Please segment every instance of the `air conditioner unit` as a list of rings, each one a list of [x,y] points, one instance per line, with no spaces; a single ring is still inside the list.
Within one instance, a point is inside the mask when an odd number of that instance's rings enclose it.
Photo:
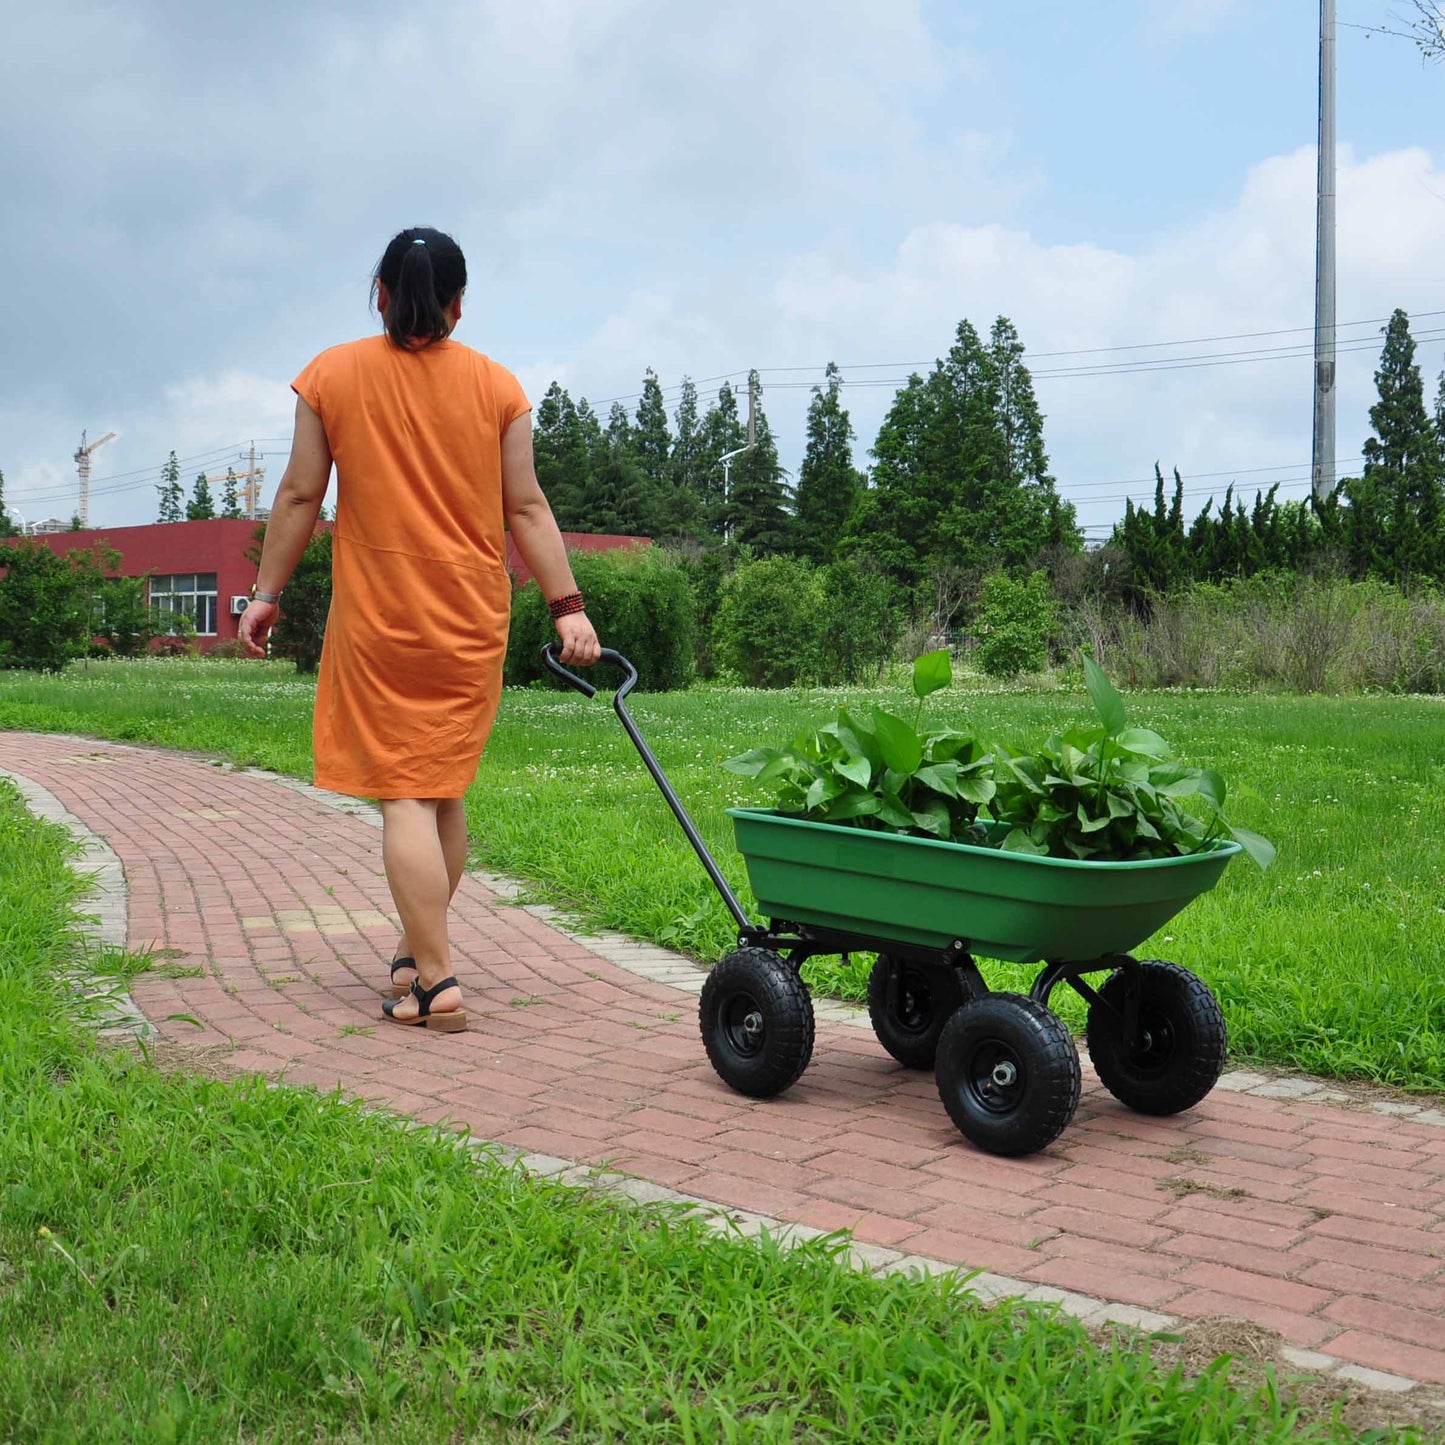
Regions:
[[[233,595],[230,599],[230,615],[239,616],[245,612],[250,600],[248,596],[242,595]]]

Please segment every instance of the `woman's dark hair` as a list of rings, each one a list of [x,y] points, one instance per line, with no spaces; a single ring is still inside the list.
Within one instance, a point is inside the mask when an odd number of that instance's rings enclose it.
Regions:
[[[398,233],[387,246],[373,274],[372,296],[375,302],[378,284],[385,285],[390,300],[385,316],[385,329],[391,341],[401,349],[420,350],[448,336],[449,327],[445,312],[467,283],[466,263],[460,247],[450,236],[431,227],[412,227]]]

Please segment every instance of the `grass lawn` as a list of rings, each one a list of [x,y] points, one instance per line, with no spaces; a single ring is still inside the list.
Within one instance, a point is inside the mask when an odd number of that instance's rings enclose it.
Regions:
[[[1301,1424],[1274,1384],[1238,1389],[1221,1367],[1190,1377],[1157,1365],[1146,1342],[1092,1340],[1077,1323],[1025,1308],[978,1309],[950,1280],[877,1279],[842,1268],[826,1240],[784,1254],[773,1244],[714,1239],[677,1211],[641,1210],[532,1179],[452,1142],[310,1091],[167,1074],[132,1052],[99,1047],[82,1027],[60,975],[80,954],[66,835],[27,816],[12,789],[0,785],[0,1306],[0,1437],[8,1441],[388,1441],[568,1439],[574,1441],[853,1441],[1264,1442],[1353,1438],[1341,1423]]]
[[[1279,847],[1279,862],[1265,875],[1244,860],[1143,951],[1191,966],[1212,984],[1225,1006],[1235,1056],[1424,1090],[1445,1091],[1445,749],[1445,705],[1430,699],[1143,693],[1129,699],[1131,721],[1160,730],[1187,760],[1216,766],[1230,782],[1232,820],[1267,834]],[[534,882],[538,896],[568,904],[589,920],[715,959],[730,945],[730,921],[608,707],[569,693],[510,690],[468,806],[478,861]],[[311,685],[282,664],[149,661],[76,666],[59,678],[0,673],[0,726],[72,731],[197,749],[307,776]],[[725,756],[787,737],[831,712],[840,700],[906,705],[902,691],[773,693],[700,687],[686,694],[635,697],[635,714],[729,876],[749,901],[724,809],[735,802],[768,802],[718,766]],[[1082,694],[974,692],[960,684],[929,701],[926,717],[1025,744],[1088,711]],[[861,997],[864,964],[850,973],[816,964],[822,985],[845,996]],[[998,964],[987,971],[996,986],[1020,986],[1024,972]],[[1057,996],[1074,1023],[1081,1017],[1062,989]]]

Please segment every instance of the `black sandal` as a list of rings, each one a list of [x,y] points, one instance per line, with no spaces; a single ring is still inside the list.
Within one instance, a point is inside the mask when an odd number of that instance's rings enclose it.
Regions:
[[[467,1028],[466,1013],[461,1009],[433,1014],[431,1010],[431,1002],[446,989],[459,986],[455,977],[447,977],[430,989],[422,988],[419,977],[407,991],[418,1000],[419,1008],[417,1016],[410,1018],[397,1018],[393,1012],[399,999],[384,1000],[382,1007],[386,1019],[399,1025],[427,1028],[441,1032],[460,1032]]]
[[[411,982],[398,982],[396,975],[399,969],[406,968],[416,970],[417,966],[414,957],[404,957],[394,958],[390,965],[391,981],[391,998],[398,1000],[407,997],[411,990]]]

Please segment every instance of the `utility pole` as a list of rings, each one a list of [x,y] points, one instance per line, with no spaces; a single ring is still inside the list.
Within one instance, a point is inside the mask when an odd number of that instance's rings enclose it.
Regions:
[[[87,433],[83,430],[81,445],[74,454],[73,459],[77,462],[78,485],[78,506],[76,515],[80,520],[82,527],[89,527],[90,473],[90,459],[93,452],[117,436],[116,431],[110,431],[93,443],[87,444]]]
[[[251,520],[255,519],[258,501],[258,490],[256,480],[256,456],[254,439],[250,444],[248,456],[248,469],[246,475],[245,500],[245,516]]]
[[[1314,407],[1312,461],[1313,496],[1317,503],[1327,500],[1336,488],[1336,269],[1335,40],[1336,28],[1334,0],[1321,0],[1319,56],[1319,145],[1318,149]]]

